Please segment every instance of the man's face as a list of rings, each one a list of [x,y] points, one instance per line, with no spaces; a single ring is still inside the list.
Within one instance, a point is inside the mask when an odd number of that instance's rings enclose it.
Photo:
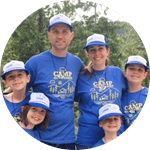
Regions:
[[[48,37],[52,45],[52,50],[61,51],[67,51],[68,49],[68,47],[74,36],[74,35],[73,31],[72,33],[68,25],[61,23],[59,24],[54,25],[50,28],[50,32],[46,33],[48,34]]]

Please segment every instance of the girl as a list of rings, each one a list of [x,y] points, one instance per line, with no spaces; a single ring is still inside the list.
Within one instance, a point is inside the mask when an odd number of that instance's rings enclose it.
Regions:
[[[33,93],[32,92],[30,101],[24,106],[22,106],[21,117],[19,124],[25,131],[33,137],[37,139],[37,140],[41,140],[40,139],[38,131],[40,128],[42,131],[46,130],[47,127],[49,123],[49,111],[51,111],[49,107],[49,99],[42,93]]]
[[[81,113],[79,117],[78,123],[79,125],[77,137],[77,145],[78,149],[83,149],[90,148],[99,140],[104,136],[104,132],[102,128],[99,128],[97,121],[96,122],[98,115],[98,110],[104,105],[109,103],[113,103],[118,105],[120,108],[121,104],[121,99],[122,93],[126,88],[125,82],[124,81],[124,77],[121,69],[117,67],[107,66],[108,65],[108,61],[107,57],[109,56],[110,50],[106,39],[104,35],[99,34],[95,34],[87,38],[87,45],[83,48],[86,49],[86,54],[87,56],[91,61],[88,66],[89,67],[84,68],[79,76],[77,86],[75,98],[76,101],[79,101],[79,109]],[[118,132],[118,135],[124,131],[119,130],[122,132]]]

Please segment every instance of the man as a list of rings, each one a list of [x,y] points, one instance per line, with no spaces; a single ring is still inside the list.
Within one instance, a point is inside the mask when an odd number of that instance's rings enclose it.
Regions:
[[[47,35],[52,45],[52,49],[44,52],[38,55],[31,57],[28,61],[25,66],[29,71],[31,78],[30,82],[27,86],[27,90],[31,87],[33,88],[33,92],[40,92],[44,93],[48,97],[52,97],[51,104],[51,109],[53,113],[50,112],[50,122],[47,130],[40,132],[41,141],[49,145],[60,148],[67,149],[75,149],[75,143],[74,120],[73,105],[74,99],[74,95],[77,78],[80,71],[83,66],[82,61],[77,57],[67,52],[68,47],[74,36],[74,33],[72,32],[73,26],[72,28],[71,22],[69,18],[61,14],[60,14],[51,18],[49,22]]]

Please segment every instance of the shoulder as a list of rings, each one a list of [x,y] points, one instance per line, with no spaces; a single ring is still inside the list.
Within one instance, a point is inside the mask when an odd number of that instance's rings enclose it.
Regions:
[[[115,72],[116,71],[122,73],[122,72],[121,68],[113,66],[107,66],[107,70]]]
[[[145,87],[144,87],[141,92],[141,94],[147,96],[149,91],[149,88]]]
[[[100,146],[104,144],[105,144],[102,139],[100,140],[95,144],[92,146],[92,148]]]
[[[5,101],[8,100],[6,101],[12,102],[12,93],[4,95],[3,96]]]
[[[44,59],[44,57],[47,57],[49,53],[49,49],[48,51],[43,52],[39,54],[32,56],[27,62],[27,63],[30,62],[37,62],[37,60],[42,59]]]
[[[75,60],[75,61],[82,62],[82,61],[79,57],[68,52],[67,53],[68,57]]]

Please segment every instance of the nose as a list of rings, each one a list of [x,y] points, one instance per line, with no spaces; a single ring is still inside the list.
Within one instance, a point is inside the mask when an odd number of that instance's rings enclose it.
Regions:
[[[57,36],[59,38],[57,39],[62,39],[63,35],[60,31]]]
[[[17,75],[13,78],[16,80],[18,80],[19,77]]]
[[[113,123],[115,122],[114,119],[110,119],[110,123],[114,124]]]
[[[139,71],[137,69],[134,69],[134,74],[135,74]]]
[[[96,50],[95,54],[97,57],[100,53],[99,50]]]

